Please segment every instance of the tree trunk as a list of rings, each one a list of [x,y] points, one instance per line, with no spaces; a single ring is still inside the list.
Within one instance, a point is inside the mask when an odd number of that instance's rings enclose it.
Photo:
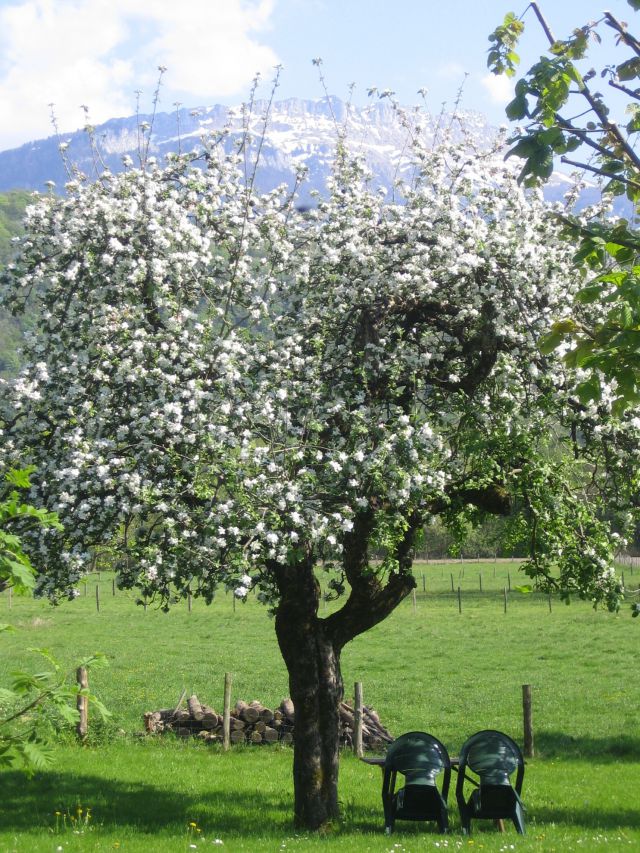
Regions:
[[[288,566],[269,561],[267,568],[275,579],[280,596],[275,619],[276,636],[289,674],[289,687],[295,715],[294,754],[294,812],[296,825],[314,831],[339,819],[338,786],[340,719],[340,704],[343,698],[343,684],[340,667],[340,653],[346,643],[384,619],[416,585],[410,573],[411,562],[410,551],[417,523],[410,528],[398,546],[398,558],[402,570],[382,580],[369,570],[367,555],[369,534],[373,525],[373,513],[368,513],[356,521],[353,535],[345,536],[343,564],[352,590],[343,608],[324,619],[317,618],[321,591],[314,570],[314,555],[311,548],[298,563]]]
[[[276,632],[279,646],[288,670],[290,693],[295,712],[294,756],[293,767],[295,824],[300,827],[316,830],[339,819],[338,788],[339,744],[339,704],[343,695],[343,684],[340,669],[339,654],[325,628],[325,624],[317,615],[320,591],[313,572],[312,559],[286,571],[287,579],[280,586],[282,595],[276,614]]]

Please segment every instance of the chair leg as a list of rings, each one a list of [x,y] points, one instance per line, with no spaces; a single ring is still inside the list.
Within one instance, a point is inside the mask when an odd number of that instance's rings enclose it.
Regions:
[[[467,806],[459,808],[460,816],[463,834],[467,835],[471,835],[471,811]]]
[[[512,819],[515,827],[518,834],[525,835],[525,827],[524,816],[522,808],[518,802],[515,807],[514,813]]]
[[[439,816],[437,820],[439,831],[443,834],[447,834],[449,830],[448,811],[445,807],[440,812]]]

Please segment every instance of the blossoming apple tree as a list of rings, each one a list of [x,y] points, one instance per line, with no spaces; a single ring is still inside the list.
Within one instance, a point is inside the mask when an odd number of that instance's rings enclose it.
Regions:
[[[397,204],[371,186],[365,168],[340,145],[328,196],[307,212],[296,211],[294,195],[284,189],[260,196],[242,174],[240,157],[211,141],[198,165],[187,155],[68,185],[65,197],[40,197],[28,211],[26,236],[5,279],[4,301],[16,311],[37,305],[39,330],[26,344],[27,362],[17,379],[3,386],[0,398],[4,457],[21,457],[37,467],[30,500],[58,514],[64,528],[34,531],[28,545],[42,567],[38,590],[54,599],[71,595],[96,550],[108,550],[117,562],[121,586],[137,587],[166,607],[190,591],[210,601],[221,585],[243,598],[251,589],[271,608],[297,714],[294,758],[295,820],[316,829],[338,817],[338,704],[343,692],[339,658],[344,645],[389,615],[413,587],[412,548],[431,518],[441,514],[451,524],[487,513],[518,513],[530,529],[531,557],[525,568],[536,583],[616,608],[621,590],[611,564],[616,545],[609,522],[627,503],[639,424],[611,425],[594,407],[570,396],[563,362],[538,350],[536,340],[571,295],[568,253],[537,196],[525,197],[497,158],[463,146],[429,150],[416,140],[408,166],[414,179]],[[320,560],[326,564],[329,595],[345,598],[341,608],[321,619]]]

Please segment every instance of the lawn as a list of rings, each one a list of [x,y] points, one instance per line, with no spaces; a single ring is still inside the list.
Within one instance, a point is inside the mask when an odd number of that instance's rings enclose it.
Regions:
[[[29,779],[16,772],[1,772],[0,851],[110,850],[159,851],[216,849],[258,851],[295,850],[403,851],[447,849],[520,850],[598,850],[610,846],[640,847],[640,725],[637,712],[640,689],[636,675],[639,626],[626,610],[616,617],[577,601],[567,607],[554,599],[515,591],[524,582],[515,564],[467,562],[417,565],[418,590],[386,621],[345,648],[342,667],[347,695],[362,680],[366,704],[374,706],[394,735],[415,728],[433,732],[455,753],[468,735],[481,728],[498,727],[522,742],[522,684],[532,684],[536,758],[528,760],[524,786],[528,835],[520,839],[510,827],[504,836],[479,823],[471,839],[461,836],[454,797],[450,796],[452,833],[445,839],[431,826],[398,823],[396,834],[388,839],[381,832],[380,773],[345,753],[341,765],[342,825],[322,838],[295,833],[291,821],[291,749],[278,747],[234,747],[230,753],[199,743],[141,736],[143,712],[174,704],[184,688],[221,710],[224,672],[233,674],[233,697],[276,705],[288,694],[286,674],[267,612],[252,597],[243,605],[222,593],[210,608],[195,598],[190,612],[185,601],[168,614],[135,605],[131,594],[112,590],[112,576],[92,577],[81,597],[58,608],[30,599],[0,595],[0,621],[13,623],[19,631],[3,635],[0,684],[6,683],[11,669],[38,666],[36,655],[25,647],[46,647],[71,667],[80,656],[99,650],[107,654],[111,667],[91,674],[91,686],[114,714],[106,727],[92,719],[88,746],[77,746],[70,735],[59,738],[55,768]],[[100,583],[100,613],[96,609],[95,586]]]

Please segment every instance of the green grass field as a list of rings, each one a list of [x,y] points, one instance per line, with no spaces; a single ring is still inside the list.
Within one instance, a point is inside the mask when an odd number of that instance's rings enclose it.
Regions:
[[[472,838],[461,836],[454,795],[450,797],[452,833],[442,838],[432,824],[399,823],[392,838],[382,835],[381,773],[345,753],[341,763],[342,825],[324,837],[309,837],[292,830],[291,749],[280,747],[235,747],[225,755],[218,746],[141,735],[143,712],[174,704],[184,688],[221,710],[224,672],[233,673],[233,697],[275,705],[288,694],[286,674],[266,610],[253,599],[234,608],[232,598],[222,593],[210,608],[196,598],[190,613],[185,602],[168,613],[136,607],[130,594],[113,590],[110,574],[100,577],[100,613],[96,612],[95,577],[88,582],[87,594],[58,608],[26,598],[0,596],[0,619],[19,629],[1,638],[0,684],[6,684],[13,668],[38,668],[37,656],[25,647],[47,647],[70,667],[85,654],[100,650],[109,657],[110,667],[91,674],[91,686],[114,714],[107,726],[93,720],[88,746],[77,746],[70,735],[59,739],[54,768],[29,779],[15,771],[0,772],[0,851],[125,851],[240,850],[413,851],[443,849],[497,851],[597,850],[622,846],[640,849],[640,734],[637,659],[639,625],[625,611],[617,616],[594,610],[584,601],[566,606],[547,597],[517,593],[514,587],[525,582],[514,564],[464,563],[417,565],[417,600],[407,599],[389,619],[348,646],[343,652],[343,673],[348,696],[355,681],[363,681],[365,702],[375,708],[395,735],[414,728],[432,732],[455,754],[468,735],[487,726],[502,729],[522,743],[522,683],[533,687],[536,758],[527,761],[523,795],[527,811],[527,836],[521,839],[510,826],[502,836],[489,824],[475,823]],[[505,613],[504,587],[512,586]]]

